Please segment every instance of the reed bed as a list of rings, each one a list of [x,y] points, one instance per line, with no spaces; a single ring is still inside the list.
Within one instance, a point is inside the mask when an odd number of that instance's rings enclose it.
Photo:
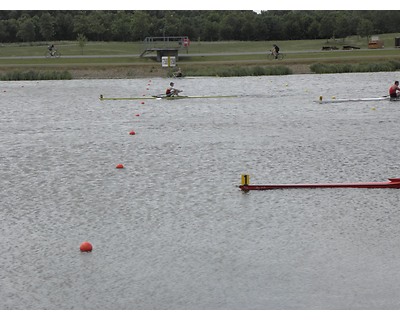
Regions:
[[[4,74],[0,75],[0,80],[5,81],[18,81],[29,80],[27,81],[34,80],[68,80],[72,79],[72,75],[67,71],[48,71],[44,72],[38,71],[24,71],[26,72],[18,71],[11,71],[13,72],[8,72]]]
[[[292,74],[292,70],[285,66],[274,66],[270,67],[258,66],[252,66],[244,67],[246,66],[217,67],[213,67],[197,68],[189,68],[185,69],[185,76],[209,76],[226,77],[249,76],[279,75],[285,75]]]
[[[319,74],[328,73],[344,73],[367,72],[390,72],[400,70],[400,61],[385,61],[387,62],[371,63],[347,64],[324,64],[318,63],[310,65],[310,70],[315,73]]]

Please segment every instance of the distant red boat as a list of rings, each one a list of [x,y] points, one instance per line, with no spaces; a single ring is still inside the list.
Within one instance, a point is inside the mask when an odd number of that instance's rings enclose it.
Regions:
[[[390,181],[382,182],[371,182],[349,183],[335,183],[313,184],[281,184],[259,185],[252,185],[248,184],[249,178],[243,177],[242,175],[242,185],[239,186],[240,189],[244,191],[257,190],[285,189],[296,188],[400,188],[400,178],[393,178],[387,179]]]

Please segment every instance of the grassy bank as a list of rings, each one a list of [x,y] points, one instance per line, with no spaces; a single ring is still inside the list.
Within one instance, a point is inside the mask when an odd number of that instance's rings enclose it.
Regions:
[[[255,42],[232,41],[228,42],[208,42],[192,41],[188,52],[184,51],[180,52],[178,63],[186,76],[231,76],[274,75],[298,73],[366,72],[390,71],[399,70],[400,58],[400,49],[394,47],[394,40],[395,34],[379,35],[385,42],[385,48],[367,50],[367,38],[353,37],[336,40],[321,40],[279,41],[278,43],[285,56],[284,61],[267,60],[267,52],[272,46],[272,42],[259,41]],[[14,44],[0,45],[0,76],[2,80],[22,79],[28,77],[41,79],[46,78],[58,78],[62,74],[67,78],[128,78],[151,77],[167,77],[172,75],[173,69],[161,67],[161,63],[157,62],[154,55],[140,59],[139,55],[142,51],[142,43],[120,43],[90,42],[84,47],[83,54],[76,42],[72,41],[54,43],[61,53],[61,58],[44,58],[48,43]],[[342,46],[349,45],[358,47],[362,49],[350,50],[342,50]],[[326,51],[320,50],[324,46],[336,46],[338,50]]]
[[[190,54],[206,54],[231,53],[238,53],[247,52],[251,54],[258,52],[265,52],[271,49],[274,43],[278,44],[282,52],[295,51],[320,51],[323,46],[335,46],[341,49],[344,45],[358,47],[362,50],[368,48],[368,40],[366,37],[352,36],[342,39],[293,40],[277,41],[229,41],[209,42],[197,41],[192,39],[188,52]],[[137,55],[141,53],[143,49],[143,42],[87,42],[82,51],[77,41],[60,41],[54,43],[63,56],[80,55],[86,56],[91,55]],[[50,42],[37,42],[33,43],[22,43],[0,44],[0,57],[25,56],[33,56],[44,57]],[[394,49],[394,39],[400,35],[396,33],[392,34],[381,34],[377,36],[385,42],[385,49]]]
[[[43,72],[30,70],[30,71],[23,72],[19,71],[8,72],[0,75],[0,80],[5,81],[11,81],[32,80],[68,80],[72,79],[72,75],[67,71],[61,71],[63,72],[55,71],[51,71]]]
[[[384,71],[387,72],[400,70],[400,61],[387,61],[389,62],[373,63],[347,64],[323,64],[319,63],[311,65],[310,68],[312,72],[320,74],[327,73],[341,73],[364,72],[380,72]]]
[[[269,67],[261,66],[217,66],[204,66],[203,68],[195,67],[189,67],[185,69],[185,75],[190,76],[212,76],[223,77],[246,76],[252,76],[275,75],[287,75],[293,73],[291,69],[285,66],[273,66]],[[173,72],[169,71],[167,75],[172,78]]]

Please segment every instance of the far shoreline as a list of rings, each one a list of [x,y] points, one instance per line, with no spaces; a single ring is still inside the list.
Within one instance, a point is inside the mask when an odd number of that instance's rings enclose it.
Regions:
[[[74,68],[69,70],[72,76],[72,79],[136,79],[154,77],[168,78],[170,70],[165,68],[150,66],[144,66],[140,66],[106,67],[103,66],[98,68],[89,67],[81,68]],[[295,64],[286,66],[291,70],[292,74],[313,74],[310,69],[310,66],[305,64]],[[181,66],[184,77],[185,75],[185,67]]]
[[[71,75],[72,79],[129,79],[154,78],[167,78],[171,77],[171,72],[172,68],[164,68],[160,66],[152,64],[139,64],[107,65],[94,65],[87,64],[80,66],[64,66],[28,65],[23,66],[19,65],[5,66],[0,67],[0,74],[3,74],[15,72],[20,73],[28,71],[43,72],[49,71],[62,72],[67,72]],[[298,63],[296,64],[285,64],[286,67],[290,69],[291,74],[314,74],[310,69],[309,64],[304,64]],[[234,68],[236,64],[227,64],[223,66],[228,69],[230,68]],[[180,64],[184,77],[186,64]],[[259,66],[263,64],[257,64],[251,63],[250,66]],[[213,64],[204,64],[205,67],[209,67]],[[196,76],[189,73],[187,76]],[[197,75],[201,77],[205,75]]]
[[[377,72],[383,72],[388,71],[395,72],[400,70],[400,60],[392,60],[379,62],[357,61],[355,64],[348,61],[333,61],[326,63],[311,61],[292,61],[289,63],[280,61],[272,64],[267,64],[262,61],[252,61],[251,60],[236,62],[178,63],[183,73],[183,77],[251,77],[309,74],[342,73]],[[158,64],[152,63],[119,63],[107,64],[83,63],[70,65],[64,64],[55,64],[51,65],[41,64],[31,64],[21,65],[15,64],[4,66],[0,66],[0,81],[39,80],[118,79],[166,78],[173,78],[173,72],[176,71],[176,67],[163,67]]]

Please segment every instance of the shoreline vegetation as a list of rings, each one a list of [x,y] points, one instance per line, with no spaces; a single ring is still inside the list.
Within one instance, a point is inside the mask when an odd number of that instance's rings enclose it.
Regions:
[[[193,41],[188,51],[180,52],[177,66],[182,69],[184,76],[209,76],[222,77],[245,76],[266,76],[297,74],[347,73],[352,72],[383,72],[400,70],[400,48],[394,46],[394,39],[399,36],[395,34],[387,34],[378,36],[385,41],[385,47],[381,49],[368,49],[368,39],[355,36],[343,39],[315,40],[295,40],[279,41],[280,50],[285,56],[283,60],[268,59],[269,50],[272,46],[273,41],[239,41],[209,42]],[[45,58],[48,43],[30,43],[0,44],[0,81],[37,80],[102,79],[121,79],[155,77],[172,77],[176,68],[162,67],[154,54],[140,58],[142,43],[108,42],[88,42],[83,49],[79,47],[76,41],[64,41],[54,43],[61,54],[61,58]],[[327,45],[338,49],[326,51],[321,49]],[[352,50],[344,50],[349,46],[361,48]]]

